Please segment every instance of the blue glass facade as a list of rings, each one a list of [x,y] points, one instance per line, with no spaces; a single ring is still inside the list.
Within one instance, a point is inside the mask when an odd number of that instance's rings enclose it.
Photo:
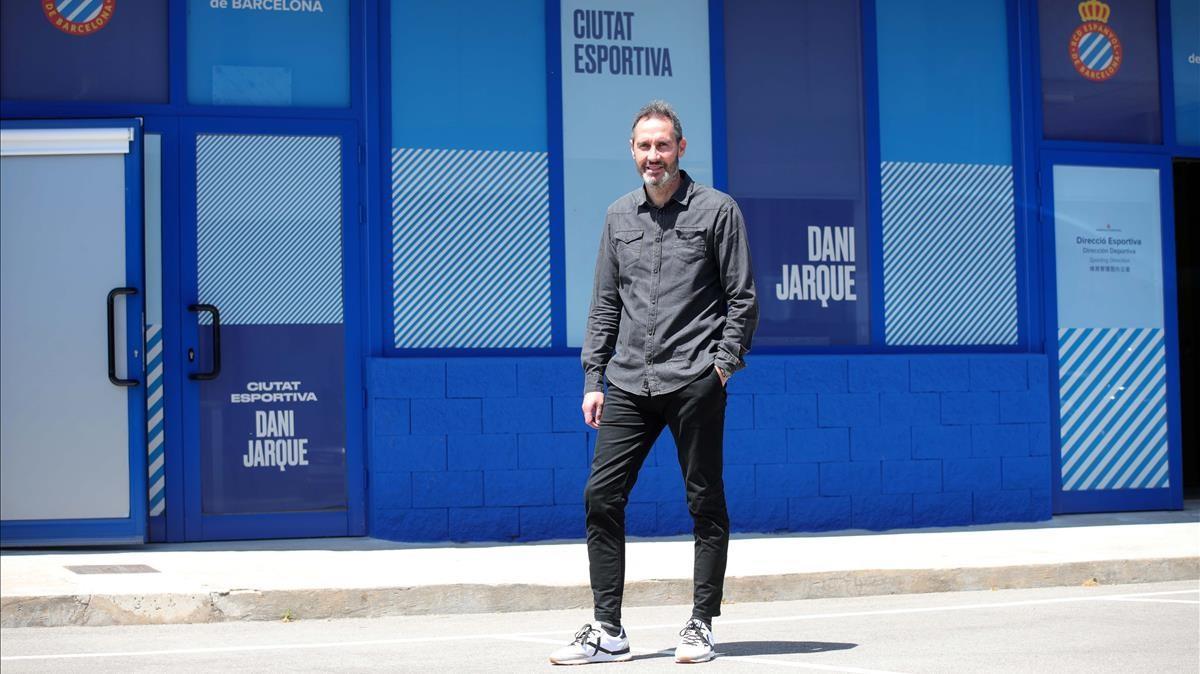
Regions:
[[[161,143],[164,300],[166,519],[156,538],[177,540],[238,535],[239,529],[194,529],[184,513],[182,481],[201,469],[253,495],[254,479],[204,453],[197,438],[236,437],[240,430],[203,427],[220,416],[184,407],[188,338],[204,240],[197,200],[233,198],[206,192],[195,139],[272,135],[339,140],[328,183],[340,185],[330,259],[341,262],[344,333],[326,361],[286,343],[275,355],[334,375],[321,394],[339,413],[328,447],[320,475],[278,474],[253,498],[213,506],[270,521],[272,507],[362,513],[348,531],[401,540],[529,540],[583,536],[582,492],[596,435],[580,419],[579,344],[604,206],[638,184],[627,154],[631,114],[648,99],[662,96],[678,104],[689,146],[682,168],[736,197],[746,215],[763,317],[747,367],[731,381],[726,438],[726,487],[735,531],[879,529],[1045,519],[1062,506],[1058,308],[1053,282],[1056,244],[1050,231],[1054,166],[1114,163],[1112,143],[1148,162],[1200,155],[1197,125],[1190,3],[1141,0],[1081,3],[1030,0],[692,1],[685,21],[629,0],[440,3],[429,0],[173,0],[167,4],[120,0],[109,24],[94,24],[90,35],[68,35],[42,11],[4,3],[2,118],[140,117]],[[670,535],[691,530],[671,440],[664,435],[651,453],[628,507],[631,535]],[[250,249],[240,257],[266,256],[255,282],[287,294],[279,246]],[[1163,308],[1164,380],[1171,378],[1172,299],[1160,289],[1143,300]],[[1163,402],[1170,470],[1178,470],[1176,391]],[[301,215],[308,206],[294,183],[244,194],[287,194],[287,203],[264,209]],[[221,184],[248,186],[271,177],[232,166]],[[317,484],[346,498],[296,499],[290,491]],[[1178,500],[1179,477],[1170,471],[1158,489]],[[1175,268],[1159,245],[1163,276],[1172,280]],[[203,485],[206,500],[222,501],[217,485]],[[120,46],[133,38],[144,46],[132,57]],[[96,59],[117,64],[112,71],[85,67]],[[303,517],[280,531],[304,535]],[[298,229],[289,254],[305,255]],[[1169,44],[1157,26],[1175,26]]]

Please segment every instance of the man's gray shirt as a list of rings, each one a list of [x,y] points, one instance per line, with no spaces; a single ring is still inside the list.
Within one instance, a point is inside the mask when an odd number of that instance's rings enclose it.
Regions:
[[[644,395],[660,395],[682,388],[716,365],[729,374],[743,367],[758,320],[758,307],[743,216],[735,201],[727,195],[697,183],[681,171],[682,183],[662,209],[656,207],[641,187],[615,201],[607,211],[597,260],[591,305],[581,357],[585,373],[585,392],[603,391],[603,378],[624,391]]]

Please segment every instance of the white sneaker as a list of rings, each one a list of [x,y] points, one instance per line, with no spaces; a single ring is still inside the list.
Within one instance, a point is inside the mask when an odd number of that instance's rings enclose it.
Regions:
[[[551,664],[566,665],[626,661],[632,658],[628,638],[623,628],[617,637],[610,636],[597,622],[584,625],[576,634],[573,642],[553,652],[549,657]]]
[[[704,622],[696,618],[691,618],[680,633],[681,640],[675,651],[675,663],[697,663],[709,661],[714,658],[716,654],[714,649],[716,644],[712,631]]]

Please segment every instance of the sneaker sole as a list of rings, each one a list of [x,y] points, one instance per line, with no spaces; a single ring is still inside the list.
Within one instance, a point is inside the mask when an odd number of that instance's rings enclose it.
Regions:
[[[678,664],[695,664],[707,662],[713,660],[717,655],[715,651],[699,658],[676,658],[675,661]]]
[[[550,664],[569,666],[575,665],[598,664],[614,662],[626,662],[632,659],[632,653],[625,653],[614,657],[602,659],[586,658],[575,660],[565,660],[557,661],[553,659],[549,659]]]

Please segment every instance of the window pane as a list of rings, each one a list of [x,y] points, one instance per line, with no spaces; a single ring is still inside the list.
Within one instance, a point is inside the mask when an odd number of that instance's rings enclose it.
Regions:
[[[1200,3],[1195,0],[1173,0],[1171,7],[1174,82],[1176,117],[1176,141],[1181,144],[1200,146]]]
[[[1161,121],[1159,95],[1157,29],[1154,0],[1110,0],[1106,3],[1095,0],[1080,3],[1057,0],[1039,0],[1039,12],[1044,136],[1048,139],[1150,143],[1161,143]]]
[[[953,345],[1016,344],[1018,339],[1011,107],[1009,84],[1009,37],[1005,0],[877,0],[877,11],[880,96],[882,217],[885,342],[890,345]]]
[[[1167,487],[1168,457],[1167,369],[1164,328],[1160,180],[1158,169],[1057,165],[1053,167],[1053,194],[1056,274],[1062,486],[1063,491]]]
[[[284,2],[264,2],[252,0],[188,0],[187,40],[188,101],[193,104],[314,107],[349,107],[349,0],[288,0]]]
[[[786,2],[755,0],[725,4],[725,33],[729,191],[736,198],[746,218],[760,305],[760,320],[755,345],[821,345],[869,343],[869,267],[866,223],[859,14],[857,3],[817,1]]]
[[[500,3],[478,0],[438,3],[421,0],[393,0],[391,8],[392,278],[393,345],[397,348],[543,348],[551,346],[549,180],[547,142],[545,4],[542,0],[524,0]]]
[[[568,345],[581,346],[589,307],[596,260],[607,205],[640,186],[628,148],[633,115],[650,100],[663,99],[671,103],[679,115],[688,144],[679,166],[700,183],[713,184],[708,5],[706,0],[675,0],[669,3],[649,3],[626,0],[562,0],[560,21],[562,86],[567,326]]]
[[[45,0],[40,2],[0,2],[0,90],[6,100],[166,103],[168,99],[167,36],[167,3],[155,0]]]

